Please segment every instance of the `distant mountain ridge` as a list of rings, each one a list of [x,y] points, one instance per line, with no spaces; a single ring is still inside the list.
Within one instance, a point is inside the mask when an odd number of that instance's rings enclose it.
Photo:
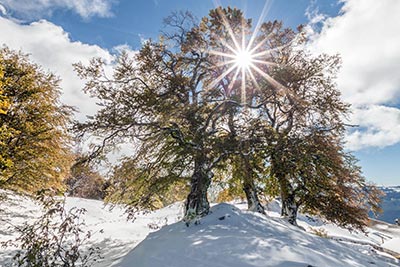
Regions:
[[[382,197],[382,201],[381,206],[383,210],[383,213],[378,215],[377,219],[383,221],[394,224],[395,223],[395,219],[399,218],[400,220],[400,186],[380,186],[379,189],[381,189],[385,194],[386,195]]]

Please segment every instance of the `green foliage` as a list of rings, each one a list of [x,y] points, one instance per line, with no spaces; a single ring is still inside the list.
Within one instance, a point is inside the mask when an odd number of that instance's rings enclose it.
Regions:
[[[217,202],[231,201],[238,198],[245,200],[246,198],[243,188],[246,181],[252,181],[258,189],[257,193],[261,195],[267,194],[272,195],[272,188],[266,184],[266,179],[269,170],[268,166],[264,166],[265,160],[262,156],[262,153],[256,153],[252,154],[246,154],[251,157],[247,163],[243,158],[243,154],[239,156],[232,155],[224,164],[224,167],[216,171],[214,179],[215,186],[221,190],[217,196]],[[245,153],[246,151],[241,150],[241,153]]]
[[[213,187],[217,188],[218,191],[215,200],[217,202],[227,202],[232,201],[236,199],[245,200],[245,195],[243,189],[242,181],[242,177],[237,175],[233,176],[234,168],[232,163],[227,161],[224,169],[220,169],[216,171],[213,180]]]
[[[14,240],[3,242],[2,245],[6,247],[16,247],[20,249],[13,258],[14,263],[10,266],[27,267],[73,267],[77,266],[86,267],[92,266],[97,260],[101,258],[100,248],[86,245],[93,232],[84,230],[85,224],[81,217],[86,211],[83,209],[73,208],[67,211],[65,208],[65,202],[58,200],[51,196],[45,196],[43,190],[38,195],[37,199],[42,205],[46,212],[33,223],[26,223],[20,227],[13,227],[20,235]]]
[[[112,204],[120,203],[127,206],[130,217],[134,217],[135,211],[142,210],[152,210],[163,207],[172,203],[183,200],[187,195],[189,190],[190,172],[190,159],[185,158],[185,154],[180,154],[174,151],[180,147],[169,139],[170,143],[163,143],[162,146],[157,146],[158,141],[141,147],[142,151],[139,151],[136,158],[125,158],[120,165],[115,167],[110,180],[110,186],[107,191],[106,201]]]
[[[13,129],[8,129],[6,125],[1,125],[0,130],[0,171],[5,169],[8,168],[12,167],[13,163],[11,159],[7,157],[6,153],[7,149],[7,144],[5,141],[12,137],[15,132]],[[9,99],[5,94],[5,92],[3,88],[6,86],[7,82],[4,78],[4,74],[3,67],[4,66],[0,65],[0,116],[2,116],[6,115],[9,108],[10,108],[10,104]],[[1,63],[3,61],[1,55],[0,59]]]
[[[60,104],[59,99],[60,93],[58,85],[58,79],[52,74],[43,72],[38,66],[30,63],[26,56],[3,47],[0,51],[0,110],[0,167],[0,187],[31,193],[44,188],[63,188],[62,182],[69,170],[71,159],[68,146],[69,138],[66,129],[70,116],[71,109]]]

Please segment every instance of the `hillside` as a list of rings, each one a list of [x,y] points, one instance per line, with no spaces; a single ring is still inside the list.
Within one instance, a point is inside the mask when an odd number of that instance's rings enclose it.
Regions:
[[[389,223],[394,223],[395,219],[400,218],[400,186],[393,186],[391,187],[380,187],[380,188],[385,194],[386,195],[382,197],[382,201],[381,205],[383,210],[383,213],[378,216],[378,219]]]
[[[143,267],[172,266],[176,267],[225,266],[239,267],[254,266],[283,266],[287,267],[314,266],[399,266],[400,262],[387,253],[380,251],[382,240],[387,249],[400,249],[400,228],[377,222],[368,229],[368,237],[361,233],[351,232],[326,223],[301,215],[299,223],[308,232],[318,231],[330,237],[320,237],[289,225],[278,216],[276,202],[270,205],[267,217],[244,211],[245,204],[219,204],[214,206],[210,215],[200,220],[200,224],[187,227],[179,221],[183,210],[182,205],[178,203],[152,213],[139,215],[135,222],[127,222],[123,210],[116,208],[111,211],[103,207],[103,202],[76,198],[67,198],[67,207],[77,206],[87,209],[85,217],[88,228],[96,232],[90,242],[101,247],[104,258],[94,267],[117,266],[125,267],[138,266]],[[41,210],[29,199],[12,195],[9,200],[0,203],[0,219],[15,224],[33,220]],[[0,266],[6,266],[15,250],[0,248]],[[3,222],[0,226],[0,241],[12,238],[12,234]],[[103,233],[98,231],[104,229]]]

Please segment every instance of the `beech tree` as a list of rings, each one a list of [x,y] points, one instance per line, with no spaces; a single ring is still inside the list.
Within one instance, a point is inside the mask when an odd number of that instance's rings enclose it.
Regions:
[[[0,188],[11,189],[31,193],[44,188],[62,189],[64,179],[69,171],[71,160],[68,134],[66,128],[69,121],[71,109],[60,104],[59,99],[60,93],[58,85],[58,80],[53,74],[44,72],[40,67],[30,62],[26,56],[3,47],[0,51],[0,173]]]
[[[315,130],[300,137],[286,139],[282,151],[279,151],[280,159],[273,162],[275,165],[271,166],[271,174],[270,179],[279,186],[282,203],[282,215],[287,218],[290,223],[296,225],[297,214],[300,209],[310,214],[317,214],[343,227],[362,229],[368,223],[368,210],[376,212],[380,211],[379,204],[380,191],[374,186],[366,182],[353,156],[349,153],[344,151],[340,138],[322,130]]]
[[[295,197],[295,205],[308,213],[321,215],[330,221],[335,223],[343,227],[362,229],[369,222],[368,213],[370,209],[375,213],[380,212],[379,201],[382,193],[374,186],[367,183],[362,175],[360,167],[357,166],[357,160],[349,153],[344,151],[343,146],[339,138],[335,137],[327,137],[325,132],[317,132],[309,135],[303,144],[297,146],[303,151],[303,157],[296,160],[298,166],[291,172],[292,177],[295,177],[294,181],[295,186],[292,187]]]
[[[296,224],[296,218],[299,207],[317,212],[332,221],[345,226],[361,228],[366,222],[369,209],[378,210],[379,192],[373,185],[366,183],[354,161],[350,160],[351,154],[343,152],[343,139],[345,127],[343,120],[349,110],[349,105],[342,101],[334,80],[340,64],[339,56],[318,55],[314,57],[304,49],[307,40],[300,25],[297,31],[283,27],[281,22],[272,22],[262,23],[256,30],[258,35],[251,31],[251,21],[245,19],[240,11],[233,9],[219,9],[210,11],[209,17],[204,18],[198,30],[201,34],[201,45],[205,43],[211,54],[209,60],[213,62],[214,75],[207,76],[212,86],[219,86],[225,93],[225,109],[222,115],[226,117],[225,124],[229,131],[230,154],[236,158],[236,165],[241,167],[231,169],[241,176],[243,186],[250,209],[264,213],[258,200],[256,183],[260,183],[254,173],[269,173],[270,177],[267,181],[276,180],[282,202],[282,216],[286,217],[290,223]],[[236,71],[228,64],[220,62],[233,59],[239,65]],[[320,204],[320,202],[333,204],[328,208],[329,204]],[[257,161],[260,156],[265,160]],[[325,158],[318,162],[316,158]]]
[[[164,161],[159,164],[167,164],[179,160],[179,155],[183,155],[186,161],[190,161],[190,191],[186,201],[186,219],[206,215],[209,210],[209,203],[207,197],[207,191],[213,176],[212,171],[225,154],[214,148],[220,143],[218,134],[219,106],[214,100],[222,96],[219,88],[202,89],[202,82],[207,72],[207,54],[193,44],[188,32],[194,25],[193,19],[190,14],[183,14],[177,13],[168,18],[166,22],[175,30],[171,33],[165,33],[159,42],[147,42],[133,60],[126,53],[120,56],[112,78],[103,75],[101,59],[93,60],[89,68],[77,64],[77,69],[82,78],[87,79],[85,90],[98,98],[102,108],[91,120],[77,126],[77,131],[88,132],[103,137],[103,143],[98,148],[98,152],[104,151],[119,142],[130,140],[141,146],[149,142],[156,142],[154,147],[164,147],[160,154],[171,153],[171,157],[156,157]],[[141,168],[147,169],[144,161]],[[165,170],[172,170],[169,166]]]
[[[296,224],[296,218],[299,207],[312,209],[334,221],[359,227],[365,224],[368,208],[377,209],[379,191],[373,186],[366,183],[354,161],[347,160],[351,155],[343,152],[343,139],[345,127],[344,119],[349,110],[349,105],[342,101],[334,80],[340,64],[339,56],[318,55],[311,56],[304,47],[307,41],[300,26],[297,32],[286,28],[279,22],[263,23],[259,30],[262,37],[268,36],[268,41],[258,40],[260,49],[268,52],[267,63],[254,67],[261,76],[254,75],[254,79],[260,83],[252,83],[259,88],[247,94],[250,102],[247,107],[254,110],[256,122],[251,128],[254,136],[264,136],[252,145],[253,149],[260,149],[260,142],[264,142],[265,162],[260,165],[267,164],[269,168],[269,182],[275,182],[279,188],[282,205],[282,216],[286,217],[290,223]],[[336,203],[337,218],[334,220],[330,209],[323,208],[322,202]],[[345,213],[358,206],[357,212],[353,209],[353,216],[342,216],[340,211]],[[311,208],[309,199],[315,200]],[[315,159],[324,157],[324,162]],[[355,204],[358,198],[364,200]],[[326,198],[318,199],[323,194]]]
[[[186,201],[185,218],[189,220],[207,214],[209,210],[207,191],[216,172],[229,174],[224,180],[231,184],[241,185],[249,204],[249,209],[265,213],[258,196],[261,187],[279,189],[282,202],[282,214],[294,225],[299,207],[318,212],[334,221],[332,206],[316,204],[320,201],[332,203],[336,212],[343,208],[354,217],[346,221],[344,214],[338,220],[345,223],[362,224],[367,205],[375,205],[376,190],[366,183],[359,170],[343,150],[342,138],[345,126],[342,120],[350,108],[341,99],[334,80],[340,61],[338,56],[311,56],[304,48],[306,39],[300,26],[296,31],[286,28],[279,22],[258,23],[253,30],[252,21],[245,18],[240,10],[229,8],[215,8],[197,24],[190,13],[176,13],[166,19],[167,28],[158,41],[148,41],[132,59],[124,52],[119,57],[112,77],[106,76],[102,59],[93,59],[90,66],[77,65],[77,71],[87,82],[84,90],[98,99],[101,108],[95,116],[75,128],[82,134],[93,134],[103,139],[89,157],[94,157],[111,149],[117,143],[134,142],[137,151],[114,170],[113,202],[122,199],[135,210],[150,207],[177,184],[188,182],[189,192]],[[357,210],[356,200],[360,195],[365,200]],[[361,220],[352,220],[355,216],[359,216]]]
[[[256,118],[252,118],[248,111],[242,110],[233,116],[228,114],[230,118],[227,124],[230,133],[229,142],[229,155],[224,163],[224,170],[220,173],[218,178],[221,182],[225,182],[228,186],[227,191],[222,191],[222,195],[233,197],[238,194],[239,190],[243,192],[248,204],[248,210],[265,214],[265,209],[259,198],[259,194],[263,191],[260,186],[265,178],[267,171],[265,148],[265,138],[259,130],[261,121]]]

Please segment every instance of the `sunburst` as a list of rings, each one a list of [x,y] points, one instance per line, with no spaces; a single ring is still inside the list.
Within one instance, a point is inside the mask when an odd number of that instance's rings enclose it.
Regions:
[[[242,30],[241,37],[237,38],[227,18],[221,9],[217,9],[225,27],[227,30],[230,38],[229,43],[226,40],[220,39],[222,46],[227,48],[228,52],[225,52],[214,50],[209,51],[210,54],[221,57],[217,67],[225,67],[225,69],[210,85],[211,88],[217,85],[226,77],[232,73],[228,87],[229,91],[230,91],[238,79],[241,81],[241,101],[245,105],[247,96],[246,97],[248,83],[249,84],[253,85],[256,89],[261,90],[256,76],[261,77],[271,84],[275,89],[280,90],[285,88],[265,71],[272,66],[277,66],[277,64],[269,60],[274,52],[282,48],[283,47],[278,47],[271,49],[262,50],[264,45],[271,36],[267,36],[260,41],[256,42],[256,40],[260,32],[260,28],[264,20],[269,6],[267,1],[264,7],[257,24],[250,37],[245,32],[245,25],[243,25]]]
[[[238,68],[243,69],[248,69],[253,63],[254,59],[254,55],[249,51],[246,49],[240,49],[234,53],[234,58],[235,64]]]

